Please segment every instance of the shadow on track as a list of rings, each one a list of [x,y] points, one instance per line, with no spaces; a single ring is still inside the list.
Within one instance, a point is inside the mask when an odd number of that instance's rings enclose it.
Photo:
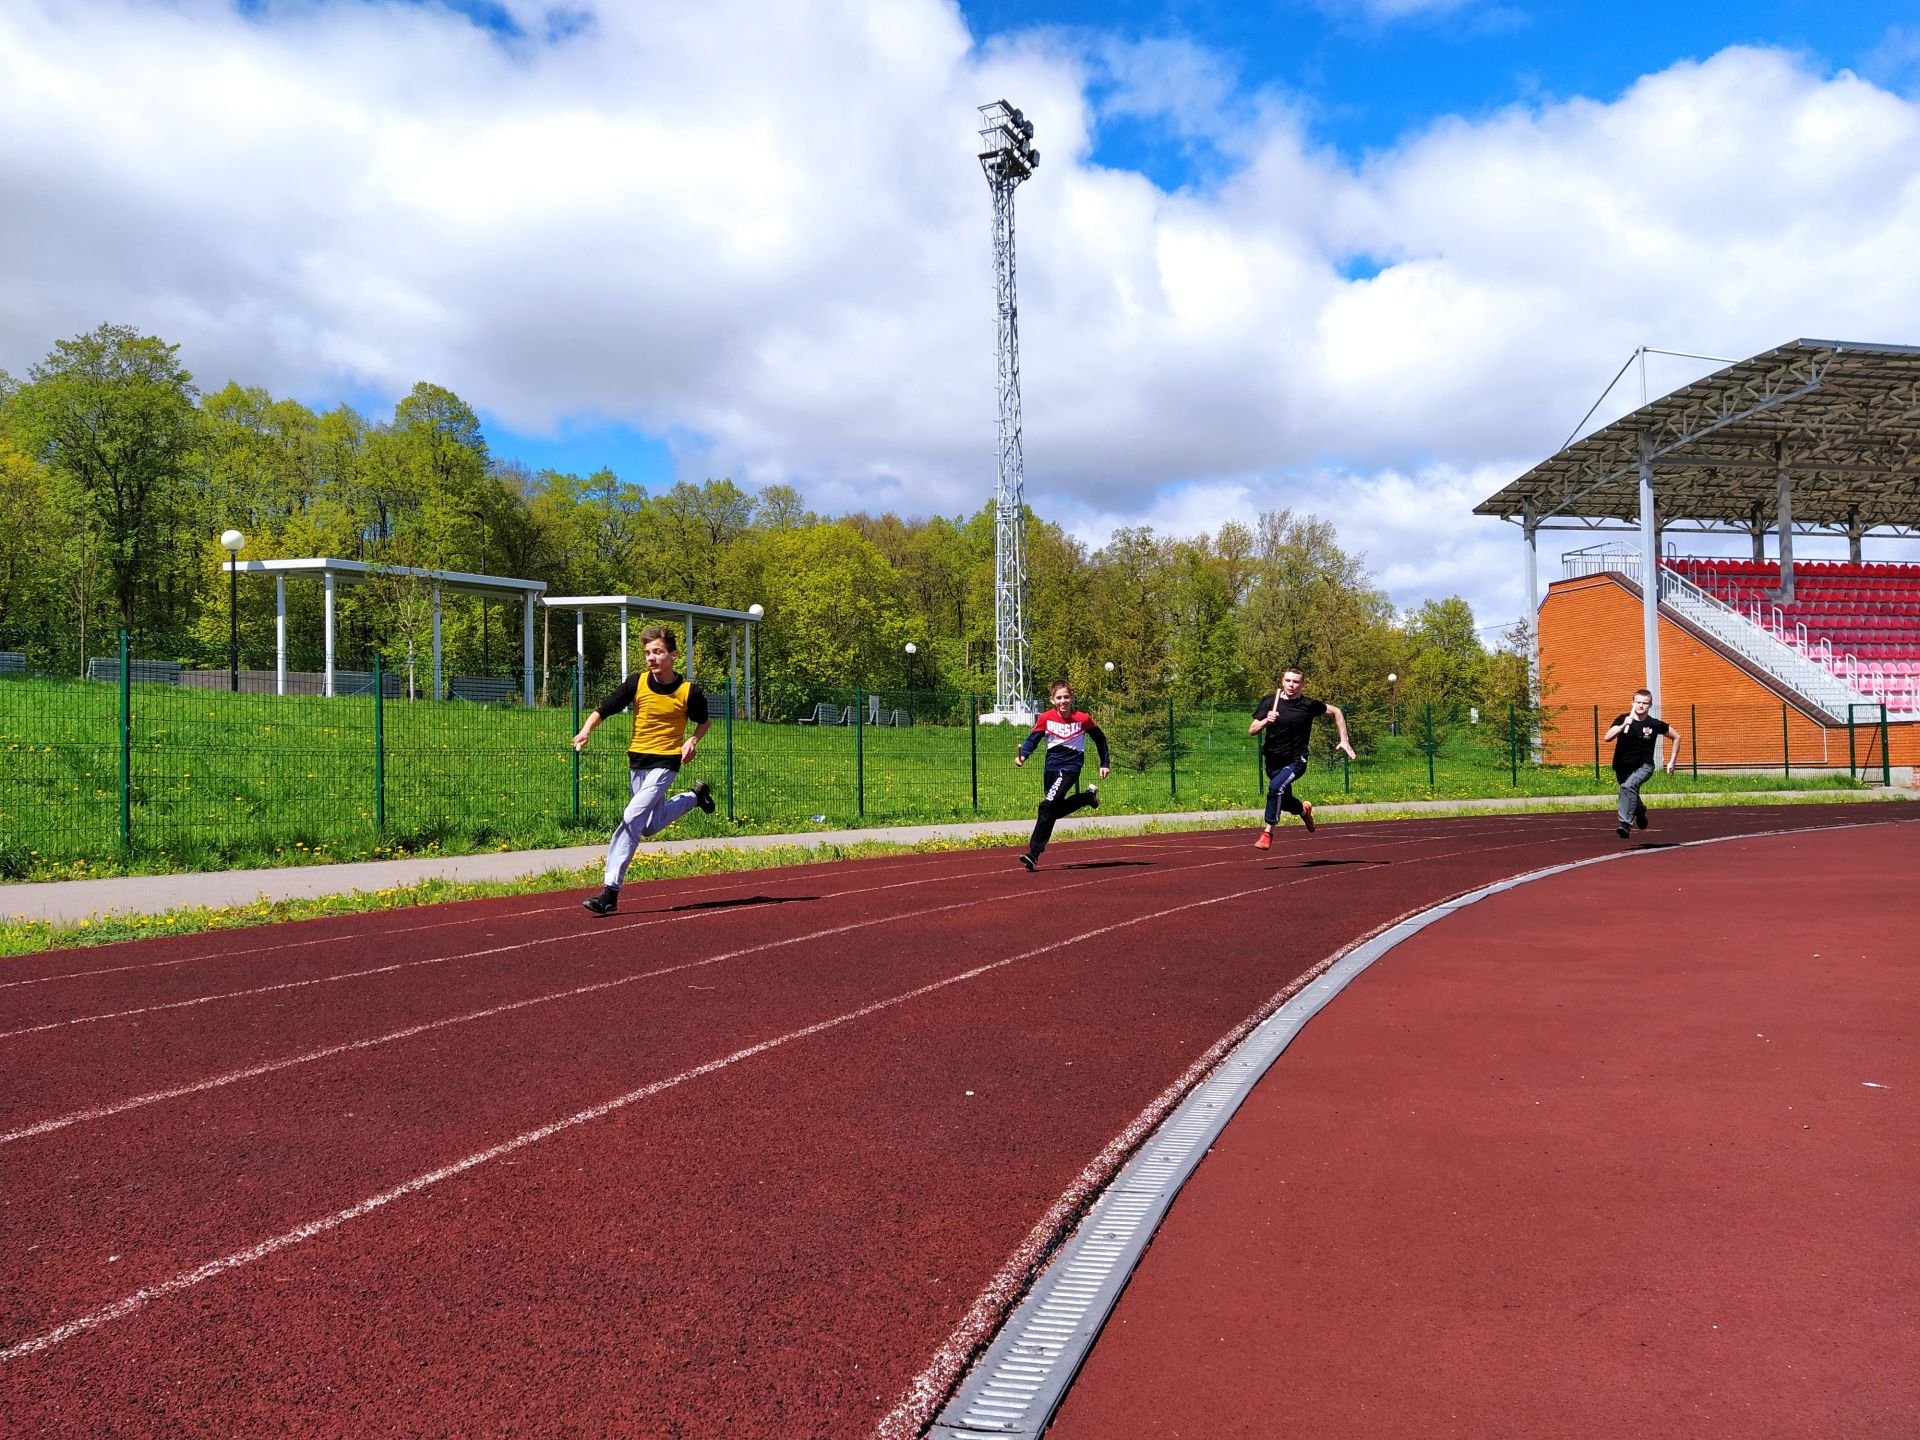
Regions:
[[[725,909],[759,905],[771,905],[820,900],[820,896],[775,896],[758,895],[754,896],[688,903],[681,905],[668,907],[664,913],[694,912]]]

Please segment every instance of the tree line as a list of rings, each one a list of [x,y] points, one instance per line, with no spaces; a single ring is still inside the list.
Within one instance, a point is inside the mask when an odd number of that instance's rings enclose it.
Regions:
[[[236,382],[203,394],[171,345],[125,326],[106,325],[57,344],[24,378],[0,377],[0,647],[21,633],[91,631],[81,650],[108,654],[111,632],[125,627],[139,646],[195,642],[224,654],[229,614],[220,532],[241,529],[248,559],[311,556],[542,579],[552,594],[633,594],[726,608],[767,607],[755,640],[762,701],[776,714],[827,687],[993,693],[993,505],[964,516],[814,515],[791,486],[745,491],[726,478],[650,491],[604,468],[587,476],[529,467],[490,452],[476,413],[451,390],[422,381],[378,420],[344,405],[321,410]],[[1447,596],[1402,615],[1324,519],[1283,509],[1187,538],[1128,527],[1092,550],[1037,513],[1027,515],[1029,634],[1036,690],[1058,676],[1140,718],[1193,698],[1249,704],[1294,663],[1311,676],[1310,689],[1348,707],[1529,705],[1522,636],[1490,652],[1464,599]],[[430,619],[420,587],[389,580],[344,588],[336,609],[341,654],[417,655]],[[519,607],[449,597],[442,611],[448,673],[509,673],[521,663]],[[239,618],[249,664],[271,655],[273,587],[242,583]],[[320,586],[288,585],[290,635],[319,635]],[[617,636],[604,622],[591,635],[589,663],[617,662]],[[725,666],[719,649],[698,657],[707,674]],[[571,658],[570,623],[551,653]]]

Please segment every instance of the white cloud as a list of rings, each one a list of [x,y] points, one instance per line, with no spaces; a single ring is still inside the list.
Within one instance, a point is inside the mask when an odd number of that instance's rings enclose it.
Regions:
[[[975,158],[976,104],[1005,95],[1035,119],[1044,164],[1018,195],[1022,354],[1030,498],[1089,538],[1124,522],[1188,531],[1287,505],[1324,512],[1405,604],[1456,589],[1494,619],[1520,607],[1518,538],[1468,514],[1474,502],[1559,445],[1621,361],[1640,343],[1740,356],[1798,336],[1920,340],[1920,274],[1906,260],[1920,221],[1920,106],[1849,73],[1827,76],[1782,52],[1741,48],[1650,74],[1610,103],[1574,99],[1437,124],[1355,168],[1320,148],[1284,96],[1237,96],[1230,63],[1188,44],[1044,31],[977,48],[952,0],[582,4],[577,21],[532,0],[507,5],[526,38],[507,41],[436,5],[296,4],[245,17],[211,0],[13,0],[0,25],[0,365],[20,374],[57,340],[111,319],[165,335],[208,386],[236,378],[316,399],[433,379],[517,429],[608,417],[672,436],[688,472],[797,483],[817,509],[974,510],[993,485],[993,300],[987,191]],[[1237,166],[1222,183],[1168,193],[1143,176],[1088,163],[1103,116],[1166,117]],[[1623,385],[1599,420],[1638,398]]]

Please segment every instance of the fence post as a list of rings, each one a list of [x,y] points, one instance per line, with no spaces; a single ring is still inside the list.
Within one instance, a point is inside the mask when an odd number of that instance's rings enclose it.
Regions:
[[[129,641],[127,631],[123,628],[119,633],[120,707],[120,796],[119,845],[123,860],[129,856],[131,845],[130,802],[131,780],[131,730]]]
[[[734,724],[737,699],[733,686],[733,678],[730,673],[728,686],[726,716],[726,754],[727,812],[730,823],[735,819],[735,789]]]
[[[583,675],[581,661],[576,657],[573,667],[572,704],[573,734],[578,734],[582,721]],[[581,822],[580,785],[581,752],[576,748],[571,748],[572,821],[577,825]]]
[[[1891,787],[1891,772],[1890,765],[1888,707],[1884,702],[1879,705],[1880,715],[1880,751],[1882,759],[1882,780],[1883,786]]]
[[[1434,741],[1432,723],[1432,704],[1428,701],[1424,707],[1425,738],[1429,773],[1429,788],[1431,792],[1435,787]]]
[[[1697,704],[1689,703],[1690,722],[1689,729],[1691,748],[1691,768],[1692,778],[1697,782],[1698,772],[1699,729],[1697,718]]]
[[[972,802],[973,809],[977,812],[979,808],[977,725],[978,721],[977,697],[974,692],[967,692]]]
[[[1781,705],[1782,736],[1783,740],[1783,778],[1790,778],[1791,771],[1790,764],[1790,744],[1788,726],[1788,707],[1784,701]]]
[[[860,687],[856,685],[853,692],[854,702],[854,723],[856,750],[856,811],[858,816],[864,818],[864,734],[863,697]]]
[[[373,657],[375,771],[376,831],[384,835],[385,819],[384,689],[384,680],[381,654],[376,650]]]
[[[1593,708],[1593,765],[1595,780],[1600,778],[1600,742],[1599,707],[1596,703]]]
[[[1510,782],[1513,788],[1517,788],[1517,711],[1515,705],[1509,704],[1509,713]]]
[[[1167,727],[1170,792],[1172,798],[1177,799],[1176,741],[1174,703],[1173,697],[1169,695],[1167,703]]]

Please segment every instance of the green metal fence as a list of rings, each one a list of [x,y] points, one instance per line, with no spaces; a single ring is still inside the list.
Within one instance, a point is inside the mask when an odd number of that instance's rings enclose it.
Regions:
[[[94,867],[192,868],[498,847],[526,848],[601,838],[627,799],[625,717],[615,717],[579,755],[569,743],[584,714],[620,682],[615,671],[566,665],[543,671],[528,706],[517,673],[456,688],[479,699],[434,698],[431,677],[373,655],[336,667],[334,696],[322,694],[314,655],[290,655],[288,678],[271,665],[233,670],[223,648],[114,640],[109,648],[45,636],[0,638],[0,877],[87,873]],[[963,693],[818,689],[788,712],[762,712],[724,676],[706,676],[713,726],[689,775],[713,786],[718,813],[687,816],[675,833],[690,835],[1030,816],[1038,789],[1037,769],[1011,763],[1024,731],[979,722],[985,696]],[[1408,705],[1347,711],[1360,762],[1337,754],[1332,724],[1317,725],[1312,761],[1296,792],[1315,802],[1591,793],[1612,788],[1601,734],[1611,715]],[[1123,814],[1251,808],[1265,796],[1257,740],[1247,734],[1252,703],[1093,695],[1088,700],[1113,745],[1115,773],[1102,787],[1103,809]],[[1767,713],[1689,710],[1682,760],[1684,780],[1723,786],[1732,755],[1773,724],[1782,781],[1802,782],[1809,770],[1887,779],[1887,719],[1879,709],[1848,727],[1847,755],[1807,751],[1805,737]],[[1564,763],[1544,766],[1534,758],[1544,745]]]

